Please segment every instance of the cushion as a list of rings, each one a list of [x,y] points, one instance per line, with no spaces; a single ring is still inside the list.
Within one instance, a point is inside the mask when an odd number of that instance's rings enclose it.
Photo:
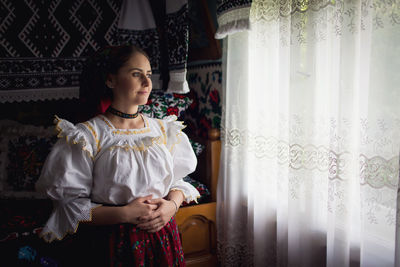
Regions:
[[[35,192],[34,186],[40,175],[41,169],[51,148],[57,139],[55,134],[54,127],[44,127],[21,124],[14,121],[0,120],[0,198],[42,198],[45,196]]]
[[[205,147],[206,146],[202,144],[194,141],[191,139],[189,139],[189,140],[194,151],[197,157],[198,156],[199,156],[204,149]]]
[[[161,119],[167,116],[172,115],[176,115],[179,119],[183,115],[185,111],[193,101],[187,96],[182,94],[171,93],[167,93],[162,91],[153,91],[150,96],[146,105],[140,106],[139,111],[148,116]]]
[[[157,118],[161,119],[170,115],[175,115],[179,118],[183,116],[186,109],[190,106],[193,101],[187,95],[181,94],[172,93],[168,93],[161,91],[152,91],[147,103],[143,106],[139,106],[139,111],[146,115],[150,117]],[[194,151],[197,156],[203,151],[205,146],[197,142],[190,140],[192,147]]]

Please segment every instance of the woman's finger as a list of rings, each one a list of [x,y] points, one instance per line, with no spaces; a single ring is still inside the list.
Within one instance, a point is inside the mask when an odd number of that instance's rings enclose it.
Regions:
[[[158,223],[162,222],[161,218],[159,217],[156,218],[151,220],[144,220],[144,222],[143,223],[139,223],[137,226],[140,228],[144,229],[151,228],[151,226],[152,226]]]
[[[146,204],[149,205],[151,208],[151,210],[156,210],[158,207],[158,205],[152,204]]]
[[[146,203],[156,204],[159,205],[163,203],[164,199],[160,198],[156,198],[158,199],[148,199],[147,198]]]
[[[155,210],[157,211],[155,211],[152,213],[148,215],[140,216],[139,219],[141,221],[151,221],[159,217],[161,216],[159,215],[161,215],[159,211]]]
[[[153,226],[143,230],[147,230],[149,232],[155,232],[159,230],[157,229],[160,229],[164,226],[161,224],[155,224],[157,225],[153,225]]]
[[[150,233],[153,233],[159,231],[157,230],[162,228],[163,227],[160,228],[160,225],[155,225],[155,226],[149,229],[146,230]]]
[[[148,231],[148,232],[153,233],[160,231],[165,225],[164,224],[154,229]]]
[[[148,196],[140,197],[137,199],[139,202],[143,202],[147,200],[150,200],[152,197],[152,195],[146,195]]]

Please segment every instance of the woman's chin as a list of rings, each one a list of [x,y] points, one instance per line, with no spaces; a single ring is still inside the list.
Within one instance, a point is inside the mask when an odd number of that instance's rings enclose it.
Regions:
[[[126,97],[125,101],[125,103],[127,99],[129,103],[133,105],[145,105],[148,101],[149,95],[148,93],[146,94],[137,94],[133,96],[127,96],[127,98]]]
[[[138,101],[137,100],[138,105],[145,105],[148,101],[149,96],[147,95],[148,96],[144,97]]]
[[[146,104],[148,99],[149,99],[150,93],[151,92],[142,92],[144,93],[138,92],[135,97],[140,104],[138,105],[142,105]]]

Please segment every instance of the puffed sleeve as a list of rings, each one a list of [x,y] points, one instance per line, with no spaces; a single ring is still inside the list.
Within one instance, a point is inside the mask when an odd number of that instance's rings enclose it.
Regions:
[[[94,148],[93,141],[82,125],[74,125],[67,121],[56,118],[58,137],[60,138],[53,147],[45,162],[39,179],[36,184],[37,191],[46,193],[49,198],[53,200],[54,205],[54,209],[40,235],[49,243],[55,239],[61,239],[68,233],[75,233],[80,222],[85,221],[91,221],[91,215],[92,209],[100,205],[91,202],[89,197],[91,192],[92,182],[92,175]]]
[[[192,147],[186,134],[181,130],[186,127],[184,126],[182,121],[177,121],[177,117],[173,115],[166,118],[165,120],[167,131],[167,146],[171,153],[173,158],[173,166],[174,176],[173,183],[171,187],[170,191],[177,190],[182,191],[185,197],[185,200],[188,204],[192,201],[197,201],[200,195],[196,188],[189,183],[183,181],[183,178],[194,171],[196,168],[197,163],[197,159]]]

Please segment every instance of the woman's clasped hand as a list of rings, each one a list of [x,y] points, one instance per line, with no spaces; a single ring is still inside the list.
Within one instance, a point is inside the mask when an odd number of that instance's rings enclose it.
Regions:
[[[157,232],[165,226],[170,220],[176,211],[175,205],[172,200],[168,200],[161,198],[155,199],[145,199],[142,203],[147,206],[142,209],[143,213],[136,213],[141,214],[137,219],[137,225],[140,229],[145,230],[151,233]],[[143,197],[139,199],[144,199]]]

